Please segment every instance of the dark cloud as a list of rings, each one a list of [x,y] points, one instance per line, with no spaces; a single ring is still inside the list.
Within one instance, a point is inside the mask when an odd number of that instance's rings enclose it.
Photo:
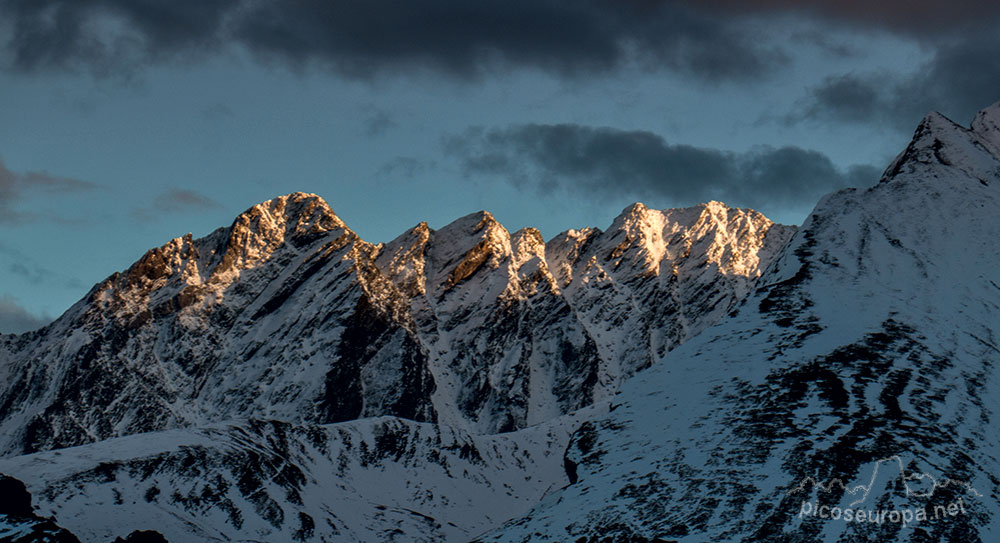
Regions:
[[[401,176],[408,179],[412,179],[436,167],[436,162],[428,160],[422,160],[417,158],[404,156],[400,156],[384,163],[376,172],[376,177],[385,178]]]
[[[185,213],[203,211],[220,208],[222,207],[220,203],[209,197],[198,192],[186,189],[171,189],[153,198],[148,207],[141,207],[133,209],[132,214],[134,218],[141,220],[150,220],[161,216],[165,213]]]
[[[899,83],[892,74],[862,74],[850,73],[826,77],[821,84],[808,89],[808,97],[800,103],[797,109],[785,118],[787,122],[793,123],[805,120],[834,120],[842,122],[873,122],[877,123],[896,122],[902,123],[897,106],[892,103]],[[912,106],[916,111],[920,106]]]
[[[21,173],[10,171],[0,160],[0,223],[19,223],[38,218],[37,214],[17,209],[17,204],[27,193],[41,191],[51,194],[60,194],[96,189],[97,185],[93,183],[71,178],[53,175],[43,171],[32,171]]]
[[[826,28],[833,25],[893,32],[940,50],[942,58],[959,52],[975,53],[963,47],[949,48],[945,41],[974,33],[992,36],[1000,15],[1000,3],[993,0],[890,0],[875,2],[864,0],[582,0],[573,3],[550,0],[490,0],[471,2],[444,0],[371,0],[363,2],[248,0],[8,0],[0,3],[0,29],[7,28],[6,52],[8,68],[24,72],[51,70],[84,70],[101,75],[121,75],[150,64],[201,60],[239,43],[262,58],[298,67],[321,65],[351,77],[368,78],[384,72],[428,69],[468,78],[513,66],[535,68],[565,76],[609,72],[634,61],[650,69],[670,70],[705,81],[750,80],[765,77],[787,62],[787,53],[767,43],[765,26],[746,23],[791,16],[822,23],[809,40],[835,55],[853,54],[850,45],[826,39]],[[966,64],[976,57],[961,57],[958,62]]]
[[[30,171],[16,176],[17,181],[22,187],[27,188],[41,189],[48,192],[57,193],[96,189],[97,185],[87,181],[53,175],[43,171]]]
[[[721,13],[732,14],[736,13],[765,15],[782,13],[795,14],[822,21],[848,24],[856,28],[880,29],[905,34],[922,39],[954,32],[961,29],[984,26],[984,20],[1000,15],[1000,4],[993,0],[951,0],[947,2],[935,0],[755,0],[684,0],[684,2]]]
[[[530,124],[490,130],[473,128],[460,135],[446,138],[445,152],[458,159],[463,172],[470,176],[496,176],[522,187],[548,192],[558,191],[590,197],[625,197],[650,201],[665,201],[686,205],[714,199],[737,205],[765,208],[811,204],[823,194],[842,187],[870,185],[878,179],[879,171],[872,166],[854,166],[845,171],[838,168],[824,154],[795,147],[761,147],[742,153],[667,143],[661,136],[648,132],[589,127],[571,124],[553,125]]]
[[[372,108],[369,115],[364,119],[363,126],[363,133],[368,137],[375,137],[383,135],[390,129],[396,126],[396,122],[388,112],[376,108]]]
[[[53,276],[52,272],[39,266],[28,266],[21,262],[13,262],[9,267],[10,273],[20,276],[30,283],[36,285],[41,284]]]
[[[360,2],[300,1],[194,0],[168,2],[125,0],[13,0],[0,4],[0,13],[12,31],[6,47],[11,67],[24,72],[44,70],[87,70],[97,74],[113,74],[149,64],[200,58],[238,42],[261,56],[299,66],[320,64],[352,77],[366,78],[388,70],[429,69],[469,78],[505,66],[536,68],[563,75],[585,75],[612,70],[634,60],[651,69],[670,69],[708,81],[752,79],[762,76],[786,60],[783,54],[764,44],[758,32],[741,26],[738,18],[721,16],[682,2],[590,0],[559,2],[552,0],[489,0],[478,2],[379,0]]]
[[[788,119],[792,122],[807,120],[877,123],[909,132],[925,114],[931,111],[938,111],[962,123],[970,122],[975,112],[1000,100],[1000,33],[988,32],[969,34],[939,43],[931,60],[913,74],[875,73],[839,75],[827,78],[821,85],[810,89],[808,97]]]
[[[12,67],[24,71],[47,69],[88,69],[99,74],[115,74],[151,62],[174,61],[187,56],[196,56],[218,47],[222,28],[230,13],[243,2],[239,0],[174,0],[170,2],[146,0],[9,0],[0,4],[0,15],[7,19],[11,29],[7,49]]]
[[[36,316],[17,303],[15,299],[8,295],[0,295],[0,333],[10,334],[11,333],[22,333],[40,328],[53,320],[53,319],[47,316]]]
[[[218,101],[207,106],[201,110],[201,116],[205,121],[214,122],[233,118],[235,115],[234,111],[228,106]]]
[[[54,193],[73,191],[88,190],[96,188],[96,184],[86,181],[54,175],[44,171],[32,171],[21,173],[17,173],[10,170],[0,160],[0,201],[13,198],[23,190],[39,189]]]
[[[861,46],[843,35],[832,35],[827,32],[818,32],[813,29],[794,32],[790,37],[791,45],[796,46],[805,45],[814,47],[831,57],[846,59],[859,59],[865,56],[866,52]]]
[[[27,254],[13,247],[0,243],[0,260],[8,264],[7,271],[13,275],[19,277],[26,282],[33,285],[45,285],[54,287],[74,289],[79,290],[85,288],[84,283],[76,278],[70,277],[60,272],[54,271],[38,264]]]
[[[0,31],[7,34],[4,46],[7,68],[22,72],[56,70],[87,71],[101,75],[122,75],[151,64],[196,61],[241,47],[253,52],[259,59],[301,69],[321,67],[349,77],[367,79],[383,74],[429,70],[465,79],[503,72],[513,67],[535,69],[570,78],[611,72],[627,65],[673,72],[703,82],[762,80],[787,65],[796,48],[806,42],[837,57],[866,55],[835,29],[889,32],[926,47],[934,56],[928,67],[915,74],[839,74],[816,88],[788,120],[825,119],[852,122],[878,122],[908,128],[931,108],[961,119],[998,98],[1000,2],[993,0],[889,0],[877,2],[866,0],[600,0],[488,0],[473,2],[442,0],[370,0],[365,2],[248,0],[9,0],[0,3]],[[377,135],[392,126],[388,115],[374,115],[362,127],[366,134]],[[773,28],[792,29],[791,40],[781,44],[767,36]]]
[[[244,0],[6,0],[0,7],[10,33],[7,49],[11,66],[19,70],[82,69],[108,74],[152,63],[197,59],[237,42],[264,56],[301,65],[316,61],[349,75],[367,77],[386,68],[423,67],[465,76],[477,74],[497,61],[569,74],[615,69],[638,53],[651,66],[668,68],[711,79],[756,77],[782,60],[782,55],[760,45],[762,36],[744,24],[746,17],[766,18],[789,13],[817,20],[899,32],[922,39],[966,28],[1000,14],[1000,4],[992,0],[892,0],[877,2],[866,0],[587,0],[566,3],[553,0],[488,0],[468,3],[445,0],[371,0],[363,2]]]
[[[183,189],[172,189],[154,198],[153,207],[160,210],[169,211],[177,211],[200,210],[218,208],[222,206],[219,203],[212,199],[195,191]]]
[[[83,288],[83,284],[80,280],[68,277],[41,266],[27,259],[22,260],[11,263],[8,269],[11,274],[19,276],[32,285],[40,285],[44,284],[66,288],[78,289]]]
[[[635,58],[651,66],[668,68],[711,80],[757,77],[785,59],[778,53],[760,45],[760,37],[724,18],[713,16],[687,6],[668,2],[592,0],[568,3],[551,0],[494,0],[479,2],[373,0],[359,4],[311,0],[296,3],[293,10],[280,3],[266,3],[239,27],[236,36],[262,54],[295,62],[316,61],[335,67],[340,72],[364,78],[383,68],[426,67],[462,76],[474,76],[497,65],[507,64],[539,68],[564,75],[587,74],[611,70]]]

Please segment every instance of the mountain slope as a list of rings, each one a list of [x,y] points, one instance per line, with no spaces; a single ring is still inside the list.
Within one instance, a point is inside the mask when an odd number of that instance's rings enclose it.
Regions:
[[[155,528],[173,542],[228,541],[467,541],[478,534],[524,512],[544,494],[567,484],[561,457],[571,432],[587,412],[521,431],[494,436],[474,436],[438,425],[385,417],[327,425],[297,425],[276,421],[253,421],[137,435],[62,450],[0,459],[0,469],[24,478],[39,501],[42,514],[53,515],[85,542],[104,542],[134,530]]]
[[[879,184],[869,189],[847,189],[824,198],[733,315],[670,353],[669,363],[655,365],[624,386],[608,417],[586,423],[574,436],[566,457],[576,482],[547,498],[530,513],[485,537],[483,541],[880,541],[994,541],[1000,534],[1000,448],[993,417],[1000,408],[1000,328],[1000,130],[1000,103],[981,112],[968,130],[935,113],[924,119],[907,149],[890,165]],[[905,479],[877,478],[879,461],[899,456],[905,467]],[[910,522],[892,521],[893,513],[933,511],[953,506],[956,514]],[[861,522],[847,520],[846,509],[865,509]],[[856,500],[858,485],[866,485],[865,502]],[[836,519],[809,513],[822,510],[830,514],[837,507]]]
[[[37,515],[33,510],[31,496],[21,481],[0,473],[0,541],[7,543],[79,543],[79,539],[74,535],[56,525],[51,518],[44,518]]]
[[[150,251],[126,271],[110,276],[49,327],[25,335],[3,337],[0,400],[0,452],[6,455],[63,448],[131,434],[250,418],[324,424],[380,415],[442,423],[480,433],[513,431],[583,407],[614,393],[621,381],[723,314],[749,286],[792,232],[751,211],[731,209],[717,203],[663,213],[633,205],[607,231],[568,232],[546,245],[531,228],[512,235],[487,212],[472,214],[435,231],[422,223],[388,244],[373,245],[357,237],[319,196],[297,193],[259,204],[237,217],[233,224],[197,240],[189,234]]]
[[[361,240],[318,197],[296,194],[257,205],[238,217],[232,226],[195,241],[189,235],[150,251],[132,267],[105,280],[52,325],[17,339],[19,350],[4,369],[8,386],[0,397],[0,417],[5,451],[34,451],[76,445],[122,435],[255,415],[325,422],[388,414],[433,421],[434,413],[428,397],[432,385],[420,345],[409,330],[402,299],[373,265],[376,247]],[[382,388],[383,376],[403,375],[392,389]],[[386,348],[372,353],[370,345]]]

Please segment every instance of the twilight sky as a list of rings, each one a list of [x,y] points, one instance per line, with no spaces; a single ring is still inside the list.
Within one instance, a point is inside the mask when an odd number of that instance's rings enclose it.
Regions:
[[[846,186],[869,186],[906,143],[923,114],[934,109],[966,125],[975,111],[1000,99],[1000,2],[916,0],[648,0],[504,1],[382,0],[338,2],[323,0],[0,0],[0,333],[34,329],[62,313],[95,283],[134,262],[148,249],[188,232],[203,236],[255,203],[294,191],[318,192],[363,239],[386,242],[423,219],[436,228],[479,208],[489,210],[511,230],[536,225],[547,239],[568,228],[606,226],[625,206],[638,200],[657,208],[688,206],[712,199],[757,209],[778,222],[800,224],[821,195]]]

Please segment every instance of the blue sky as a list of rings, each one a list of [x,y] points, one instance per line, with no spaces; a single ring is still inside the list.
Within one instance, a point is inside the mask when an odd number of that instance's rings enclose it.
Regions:
[[[902,149],[923,113],[935,108],[965,124],[975,110],[1000,98],[995,37],[981,38],[981,25],[996,13],[995,6],[969,1],[943,13],[931,3],[912,2],[904,19],[851,2],[666,2],[498,3],[398,2],[340,3],[331,15],[323,3],[253,3],[229,0],[203,2],[11,1],[0,7],[0,332],[21,332],[56,317],[107,275],[127,267],[149,249],[188,232],[203,236],[255,203],[297,190],[321,194],[350,226],[370,242],[386,241],[424,219],[434,228],[480,208],[490,211],[511,230],[535,225],[548,238],[568,228],[603,226],[634,200],[659,208],[693,205],[711,198],[756,208],[778,222],[799,224],[822,194],[843,186],[872,184],[890,159]]]

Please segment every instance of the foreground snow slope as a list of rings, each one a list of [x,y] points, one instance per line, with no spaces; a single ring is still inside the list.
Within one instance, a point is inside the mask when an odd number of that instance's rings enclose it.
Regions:
[[[243,541],[426,541],[467,541],[482,532],[522,514],[546,494],[567,484],[562,455],[572,431],[587,411],[543,425],[498,436],[473,436],[441,426],[386,417],[319,426],[265,421],[213,425],[197,429],[172,430],[113,439],[94,444],[0,460],[0,471],[24,479],[39,505],[38,513],[55,518],[84,542],[106,542],[137,529],[155,529],[174,542]]]
[[[922,120],[911,144],[887,170],[881,182],[869,189],[847,189],[824,198],[735,314],[672,352],[669,364],[656,364],[626,384],[608,417],[587,423],[575,435],[567,457],[575,466],[577,482],[543,500],[531,513],[485,537],[484,541],[873,541],[996,541],[1000,536],[1000,436],[995,431],[1000,403],[1000,139],[1000,103],[979,114],[970,131],[935,113]],[[962,503],[960,514],[914,524],[854,522],[799,515],[804,503],[847,508],[858,498],[844,489],[871,484],[867,499],[854,505],[877,511]],[[924,487],[908,494],[899,477],[871,482],[876,464],[895,455],[901,458],[908,484]]]

